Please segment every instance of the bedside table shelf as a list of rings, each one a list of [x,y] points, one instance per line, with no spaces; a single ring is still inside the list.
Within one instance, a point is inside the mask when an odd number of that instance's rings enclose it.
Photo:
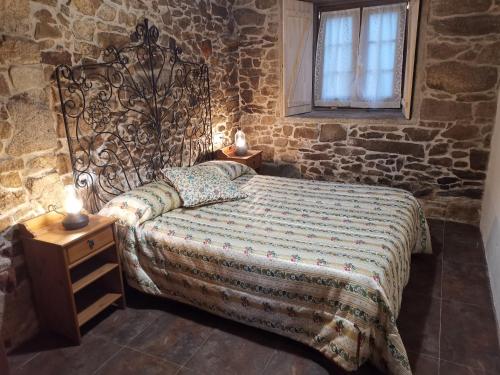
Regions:
[[[118,293],[106,293],[106,294],[97,299],[97,300],[77,314],[78,323],[80,327],[105,309],[122,298],[122,295]]]
[[[121,269],[117,252],[114,228],[114,219],[100,216],[90,215],[89,226],[75,230],[65,230],[62,226],[62,216],[52,212],[22,223],[20,231],[30,278],[31,278],[36,305],[42,329],[53,331],[65,336],[77,343],[81,342],[80,327],[109,306],[114,304],[124,308],[125,302]]]
[[[77,293],[84,288],[93,283],[108,273],[119,267],[118,263],[106,263],[101,266],[74,282],[73,281],[72,287],[73,293]]]

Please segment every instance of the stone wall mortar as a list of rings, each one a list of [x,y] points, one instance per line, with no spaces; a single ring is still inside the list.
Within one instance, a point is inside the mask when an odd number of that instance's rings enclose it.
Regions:
[[[38,325],[32,302],[29,278],[23,256],[23,250],[16,233],[16,223],[45,212],[49,204],[62,205],[63,184],[72,183],[71,168],[63,122],[58,110],[58,98],[53,78],[54,67],[62,62],[71,65],[98,59],[102,50],[110,44],[121,45],[127,42],[137,23],[146,17],[160,29],[161,43],[168,46],[168,37],[174,37],[182,49],[184,58],[207,62],[210,69],[213,124],[224,134],[228,133],[239,117],[239,93],[237,87],[238,62],[237,43],[231,0],[201,0],[186,1],[164,0],[150,1],[134,0],[0,0],[0,329],[7,348],[15,347],[37,331]]]
[[[378,184],[406,189],[417,195],[429,217],[477,224],[484,185],[492,130],[496,113],[496,101],[499,83],[500,49],[500,5],[492,0],[478,2],[445,0],[422,0],[422,5],[412,118],[408,120],[395,116],[372,118],[367,115],[336,116],[326,118],[304,115],[285,118],[281,113],[281,47],[280,2],[276,0],[237,0],[234,6],[240,41],[239,57],[240,63],[239,73],[241,118],[240,125],[247,134],[251,147],[263,150],[265,160],[294,166],[304,178],[353,183]]]

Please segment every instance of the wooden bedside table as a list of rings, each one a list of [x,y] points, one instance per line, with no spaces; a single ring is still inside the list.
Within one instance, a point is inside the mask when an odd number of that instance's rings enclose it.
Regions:
[[[261,166],[262,162],[262,150],[248,150],[246,155],[242,156],[236,155],[235,150],[235,146],[231,145],[216,151],[216,160],[225,160],[234,161],[239,163],[244,164],[252,168],[257,170]]]
[[[115,219],[100,216],[90,215],[89,224],[83,228],[69,231],[64,229],[61,223],[64,216],[52,212],[21,223],[20,228],[28,269],[32,282],[37,310],[43,329],[52,330],[67,337],[77,344],[81,342],[80,327],[112,304],[125,308],[125,302],[121,269],[116,248],[114,225]]]

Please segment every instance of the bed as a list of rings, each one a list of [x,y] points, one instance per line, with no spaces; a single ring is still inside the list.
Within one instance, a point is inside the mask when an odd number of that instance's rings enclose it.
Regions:
[[[396,325],[404,286],[408,283],[411,253],[430,252],[429,234],[422,210],[414,197],[405,191],[380,187],[340,184],[265,176],[247,173],[234,180],[247,195],[246,199],[209,205],[196,208],[178,208],[137,225],[118,225],[118,235],[126,279],[131,286],[146,293],[181,301],[221,316],[283,335],[313,347],[346,370],[355,370],[367,360],[391,374],[411,374],[408,359]]]
[[[61,65],[55,71],[75,183],[88,211],[116,216],[119,247],[127,282],[138,290],[189,304],[221,316],[283,335],[311,346],[346,370],[355,370],[368,360],[389,374],[411,374],[408,358],[396,326],[403,290],[408,281],[411,253],[431,252],[429,233],[421,207],[410,193],[398,189],[262,176],[247,168],[231,178],[238,188],[248,196],[244,199],[189,208],[182,207],[179,198],[164,180],[168,168],[195,166],[213,157],[209,70],[205,62],[184,61],[174,40],[170,39],[168,47],[159,45],[159,30],[144,19],[137,26],[129,45],[121,48],[109,46],[102,61],[74,66]],[[160,203],[141,213],[130,211],[126,195],[134,194],[147,206],[149,198],[160,196]],[[106,211],[109,203],[120,199],[124,213]],[[127,215],[143,218],[146,211],[157,213],[143,220],[131,220]],[[172,203],[167,209],[156,210],[165,200]],[[153,195],[146,192],[152,187],[156,190]]]

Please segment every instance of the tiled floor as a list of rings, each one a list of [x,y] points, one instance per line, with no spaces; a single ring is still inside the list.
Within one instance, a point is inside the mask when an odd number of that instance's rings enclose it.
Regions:
[[[308,374],[345,374],[315,351],[285,338],[213,316],[183,305],[128,291],[129,308],[125,310],[109,311],[103,318],[91,323],[80,347],[71,347],[60,339],[39,337],[10,355],[11,374],[118,374],[184,374],[239,374]],[[483,250],[478,230],[467,225],[430,221],[435,255],[419,255],[413,257],[411,280],[405,291],[398,325],[416,374],[427,375],[500,374],[500,361],[496,329]],[[379,374],[369,364],[355,374]]]

